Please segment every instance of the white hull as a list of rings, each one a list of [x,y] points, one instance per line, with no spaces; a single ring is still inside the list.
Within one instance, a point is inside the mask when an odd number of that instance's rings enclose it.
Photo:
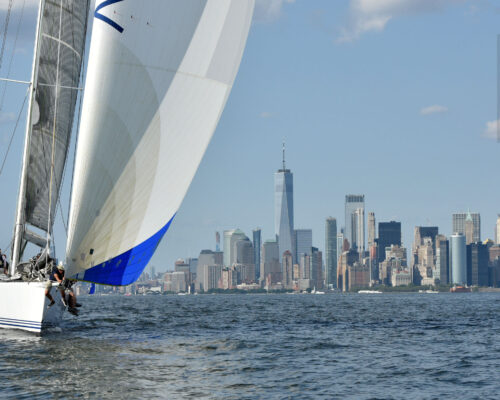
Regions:
[[[58,326],[60,322],[65,309],[62,303],[61,296],[54,287],[51,291],[52,296],[57,303],[48,309],[49,301],[45,295],[45,282],[26,282],[18,281],[10,282],[0,281],[0,328],[18,329],[38,333],[45,327]]]

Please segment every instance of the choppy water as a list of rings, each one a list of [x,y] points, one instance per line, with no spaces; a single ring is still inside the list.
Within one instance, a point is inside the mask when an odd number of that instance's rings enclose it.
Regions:
[[[79,318],[67,315],[60,331],[49,332],[41,337],[0,329],[0,398],[93,398],[106,399],[129,398],[211,398],[215,399],[272,398],[456,398],[500,398],[500,293],[459,294],[303,295],[207,295],[193,296],[81,297],[84,306]]]

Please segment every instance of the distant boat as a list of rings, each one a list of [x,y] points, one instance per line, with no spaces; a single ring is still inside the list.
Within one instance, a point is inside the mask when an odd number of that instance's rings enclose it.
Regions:
[[[358,293],[361,294],[380,294],[383,292],[376,290],[359,290]]]
[[[419,290],[419,293],[431,293],[429,294],[439,293],[439,291],[431,290],[432,289],[428,289],[426,290]]]
[[[93,283],[115,286],[129,285],[139,278],[169,227],[179,208],[214,132],[231,90],[241,59],[252,19],[254,0],[223,1],[153,0],[144,1],[96,0],[95,12],[89,12],[90,0],[73,0],[57,1],[40,0],[39,4],[32,71],[28,94],[28,107],[21,176],[11,253],[9,275],[0,277],[0,326],[38,332],[46,325],[57,325],[65,311],[61,301],[49,309],[45,288],[53,266],[49,255],[54,254],[53,228],[73,125],[79,124],[73,175],[66,249],[66,277]],[[81,113],[75,113],[85,53],[88,14],[94,17]],[[35,262],[22,262],[28,242],[45,250],[41,258],[46,260],[43,268]]]
[[[450,292],[455,293],[468,293],[472,292],[472,288],[470,287],[463,286],[459,285],[456,285],[451,288],[450,287]]]

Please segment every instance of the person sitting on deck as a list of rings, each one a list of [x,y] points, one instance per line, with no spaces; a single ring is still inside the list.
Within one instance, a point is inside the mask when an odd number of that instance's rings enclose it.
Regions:
[[[65,298],[65,293],[64,288],[62,284],[64,277],[64,266],[62,262],[58,262],[60,263],[55,267],[53,269],[48,282],[47,283],[45,293],[46,297],[51,301],[48,307],[50,307],[56,303],[50,293],[51,288],[54,282],[59,282],[59,289],[62,299],[64,305],[67,305]]]

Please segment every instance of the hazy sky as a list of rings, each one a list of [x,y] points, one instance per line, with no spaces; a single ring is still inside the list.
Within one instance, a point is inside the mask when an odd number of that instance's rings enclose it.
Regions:
[[[394,219],[402,222],[404,244],[411,249],[414,225],[437,225],[442,233],[451,234],[451,213],[468,210],[481,212],[483,238],[492,237],[497,214],[500,210],[500,188],[498,183],[500,145],[496,139],[497,97],[497,36],[500,32],[500,5],[494,1],[438,0],[258,0],[254,19],[239,72],[231,95],[214,136],[181,208],[151,262],[159,270],[171,269],[176,258],[196,257],[201,249],[215,248],[215,231],[239,227],[251,238],[252,229],[261,226],[264,240],[274,236],[273,175],[281,164],[281,141],[286,140],[288,166],[294,175],[295,228],[313,228],[313,244],[324,250],[324,221],[329,216],[336,217],[339,225],[344,225],[344,194],[366,194],[366,212],[375,211],[377,222]],[[24,113],[0,180],[2,195],[0,199],[1,220],[0,245],[3,250],[11,239],[24,133]],[[28,80],[31,66],[36,0],[27,0],[10,74],[11,78]],[[26,89],[21,85],[8,85],[0,116],[0,162],[4,156]],[[15,0],[0,76],[6,77],[23,0]],[[64,251],[65,231],[58,215],[55,237],[59,257]],[[69,172],[61,202],[65,217],[68,211]],[[3,29],[7,0],[0,0],[0,33]],[[0,83],[0,102],[5,87]]]

